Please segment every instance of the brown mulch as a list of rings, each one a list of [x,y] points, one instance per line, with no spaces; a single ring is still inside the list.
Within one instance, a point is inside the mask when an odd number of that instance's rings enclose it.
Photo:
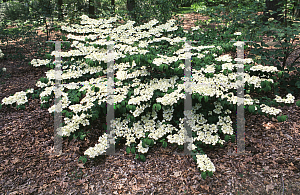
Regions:
[[[52,155],[53,148],[54,122],[53,118],[46,109],[40,109],[40,100],[29,99],[29,104],[24,111],[5,107],[0,110],[0,128],[1,134],[0,149],[1,153],[0,160],[0,194],[149,194],[282,194],[284,188],[284,194],[300,194],[300,150],[299,146],[300,134],[300,108],[294,105],[279,107],[284,115],[288,115],[288,121],[282,122],[277,122],[261,115],[245,114],[246,155],[230,155],[235,148],[235,144],[229,143],[223,148],[217,147],[205,149],[205,153],[211,158],[216,168],[213,177],[203,180],[196,164],[190,156],[184,156],[173,154],[180,151],[175,146],[169,145],[165,149],[159,144],[150,149],[145,162],[137,161],[132,154],[127,155],[125,151],[126,147],[122,145],[117,147],[118,156],[106,156],[94,162],[90,160],[84,165],[78,162],[79,158],[89,146],[94,146],[102,132],[102,122],[105,122],[105,117],[100,118],[100,122],[93,122],[88,135],[84,141],[67,139],[63,141],[63,155],[59,156]],[[0,84],[0,100],[19,91],[31,88],[38,89],[35,85],[36,80],[45,75],[46,68],[37,68],[24,64],[20,65],[18,61],[2,60],[0,62],[0,68],[6,67],[12,77],[0,79],[6,84]],[[45,41],[44,35],[40,41]],[[296,97],[296,102],[300,97]]]

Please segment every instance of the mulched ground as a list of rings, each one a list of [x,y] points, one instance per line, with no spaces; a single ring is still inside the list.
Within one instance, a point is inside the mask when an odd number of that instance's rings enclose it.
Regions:
[[[203,180],[196,164],[190,156],[183,156],[174,154],[175,151],[180,152],[177,148],[170,145],[165,149],[159,144],[150,149],[145,162],[135,160],[133,154],[127,155],[125,151],[126,147],[122,145],[117,147],[118,156],[104,156],[96,161],[89,160],[85,165],[78,162],[79,158],[88,147],[94,145],[102,133],[102,122],[106,122],[104,117],[100,118],[100,122],[92,123],[91,133],[86,137],[85,141],[67,139],[63,141],[63,154],[59,156],[53,155],[54,120],[47,110],[40,108],[40,100],[30,100],[24,111],[5,107],[0,110],[0,149],[1,153],[0,160],[0,194],[7,194],[154,194],[283,194],[300,194],[300,150],[299,146],[300,134],[300,108],[295,106],[295,102],[292,106],[279,107],[284,115],[288,115],[289,120],[285,122],[277,122],[263,116],[246,114],[245,117],[246,155],[230,155],[235,149],[235,144],[229,143],[223,148],[217,147],[205,149],[205,153],[211,158],[216,168],[215,176]],[[7,78],[1,78],[0,82],[6,82],[0,85],[0,100],[19,91],[35,87],[36,80],[45,75],[46,68],[35,68],[26,64],[11,60],[0,60],[0,68],[6,67],[11,77]],[[40,41],[45,41],[44,35]],[[300,97],[296,97],[296,102]]]

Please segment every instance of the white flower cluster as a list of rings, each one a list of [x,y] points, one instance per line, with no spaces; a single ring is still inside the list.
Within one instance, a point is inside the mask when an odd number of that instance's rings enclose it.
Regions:
[[[261,107],[262,112],[273,115],[277,115],[281,112],[283,112],[279,109],[275,109],[277,108],[270,107],[264,104],[263,104],[259,107]]]
[[[173,117],[173,113],[174,111],[173,106],[169,109],[165,109],[163,106],[163,116],[164,120],[169,121],[171,121]]]
[[[239,58],[237,58],[233,59],[237,62],[241,62],[251,64],[249,63],[253,63],[253,60],[250,58],[243,59]],[[239,64],[235,65],[238,66],[238,65]]]
[[[291,94],[290,93],[286,95],[287,99],[282,99],[280,96],[276,95],[275,94],[276,98],[274,100],[277,102],[292,103],[294,103],[295,97]]]
[[[16,103],[19,105],[25,104],[28,100],[27,99],[26,92],[22,91],[21,92],[17,92],[12,96],[6,97],[8,98],[3,98],[2,100],[2,104],[7,104],[5,105]]]
[[[241,41],[238,41],[233,44],[233,45],[238,47],[242,47],[245,43]]]
[[[31,65],[34,65],[32,66],[37,67],[49,64],[51,61],[52,60],[45,59],[47,60],[34,59],[31,61]]]
[[[163,124],[161,123],[166,121],[164,120],[161,122],[159,122],[157,123],[161,125],[157,125],[156,128],[157,128],[156,130],[151,132],[148,136],[149,138],[153,138],[153,139],[157,140],[162,137],[168,133],[172,132],[172,125],[168,124],[169,125]]]
[[[204,70],[202,71],[205,73],[214,73],[215,72],[215,68],[213,63],[212,65],[207,65],[205,69],[202,68],[200,68]]]
[[[201,169],[200,170],[204,172],[207,171],[215,172],[215,167],[208,157],[207,156],[206,154],[202,155],[196,155],[197,161],[197,167]]]
[[[0,48],[0,59],[4,57],[4,54]]]
[[[148,104],[145,105],[141,105],[140,107],[136,107],[136,109],[133,113],[130,109],[130,111],[133,115],[135,117],[141,116],[139,115],[148,107],[150,107],[150,105]]]
[[[223,56],[218,56],[220,57],[214,59],[217,61],[224,61],[229,63],[232,62],[232,57],[229,55],[221,55]]]
[[[222,63],[222,68],[223,70],[227,69],[231,71],[233,71],[234,65],[231,63],[224,63],[223,65]]]
[[[32,88],[31,88],[26,91],[27,95],[29,93],[33,93],[34,91],[34,89]]]
[[[61,132],[61,136],[70,136],[71,131],[72,132],[75,132],[78,128],[79,130],[79,125],[82,124],[84,126],[89,125],[89,120],[85,119],[91,117],[91,115],[87,115],[83,113],[79,116],[74,114],[71,120],[68,118],[64,118],[66,125],[67,126],[62,127]]]
[[[161,55],[158,54],[159,57],[162,57],[160,58],[155,58],[153,62],[151,63],[158,65],[156,66],[160,66],[162,64],[170,64],[179,60],[179,58],[175,56],[170,57]]]
[[[46,87],[49,85],[47,84],[46,84],[40,81],[37,81],[36,84],[37,87],[42,88]]]
[[[88,155],[91,158],[95,158],[95,157],[100,155],[104,153],[105,153],[109,146],[108,145],[108,141],[107,137],[108,137],[106,133],[105,133],[99,138],[98,142],[100,142],[94,146],[96,147],[91,147],[87,149],[84,153],[84,155]]]
[[[143,153],[147,153],[149,149],[149,147],[148,145],[145,149],[142,145],[142,139],[138,145],[137,144],[138,152]]]
[[[194,27],[191,27],[191,28],[193,31],[198,30],[201,28],[198,26]]]
[[[256,65],[257,66],[252,66],[250,69],[250,70],[255,71],[270,72],[278,72],[278,71],[277,67],[272,66],[268,66]]]

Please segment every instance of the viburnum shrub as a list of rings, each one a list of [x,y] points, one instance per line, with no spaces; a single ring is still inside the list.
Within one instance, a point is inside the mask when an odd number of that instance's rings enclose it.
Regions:
[[[85,127],[90,127],[90,122],[107,113],[106,105],[107,87],[107,48],[108,40],[114,41],[114,71],[116,75],[114,79],[115,92],[114,97],[115,119],[112,126],[115,127],[115,138],[117,143],[122,139],[126,139],[127,153],[136,153],[136,158],[145,161],[148,149],[158,142],[162,142],[163,147],[167,147],[167,142],[175,144],[182,148],[184,141],[184,102],[185,96],[184,73],[186,53],[184,43],[187,39],[188,34],[174,24],[175,20],[169,20],[166,24],[155,25],[159,22],[155,19],[140,26],[133,26],[134,22],[130,21],[113,29],[111,23],[116,22],[117,17],[106,20],[95,20],[83,15],[81,25],[62,26],[62,30],[71,33],[67,37],[72,43],[70,52],[61,52],[62,60],[62,83],[70,83],[63,86],[61,110],[64,115],[64,121],[61,135],[65,137],[71,136]],[[201,172],[202,177],[211,176],[215,171],[215,167],[203,150],[208,146],[223,145],[225,141],[233,140],[235,130],[229,114],[236,110],[236,64],[230,55],[222,55],[224,49],[220,46],[199,44],[193,44],[191,48],[192,62],[192,97],[193,109],[189,114],[192,118],[189,124],[192,129],[193,144],[187,147],[192,151],[200,155],[192,155]],[[245,110],[253,113],[274,116],[279,115],[281,110],[270,107],[256,99],[252,99],[249,94],[255,90],[269,91],[274,88],[273,80],[268,78],[277,72],[277,68],[270,66],[266,67],[252,64],[252,59],[246,59],[244,79],[247,92],[244,100]],[[51,69],[46,72],[46,77],[39,80],[35,85],[42,89],[34,92],[33,88],[25,92],[19,92],[12,96],[3,99],[2,103],[6,105],[22,105],[27,103],[28,98],[40,98],[42,107],[47,108],[50,113],[54,114],[55,106],[51,102],[54,98],[55,69]],[[107,133],[103,133],[96,145],[87,149],[84,154],[90,158],[94,158],[105,153],[108,147],[107,138]],[[33,59],[31,63],[34,67],[45,66],[54,63],[49,59],[43,60]],[[204,41],[210,32],[204,32],[194,27],[192,34]],[[274,101],[291,105],[294,101],[294,97],[288,93],[286,100],[278,96]],[[284,120],[284,116],[279,117],[280,121]],[[208,38],[217,40],[215,36]],[[236,47],[231,42],[232,48]],[[55,50],[51,55],[55,55]],[[80,159],[85,162],[85,158]]]

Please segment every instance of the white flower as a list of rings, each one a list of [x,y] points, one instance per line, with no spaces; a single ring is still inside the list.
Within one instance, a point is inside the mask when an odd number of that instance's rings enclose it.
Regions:
[[[244,42],[240,41],[238,41],[232,45],[240,47],[244,45]]]
[[[238,35],[237,36],[241,35],[241,32],[235,32],[234,35]]]
[[[273,18],[269,18],[268,21],[273,21],[275,19]]]
[[[1,69],[4,71],[2,72],[6,72],[6,68]]]

